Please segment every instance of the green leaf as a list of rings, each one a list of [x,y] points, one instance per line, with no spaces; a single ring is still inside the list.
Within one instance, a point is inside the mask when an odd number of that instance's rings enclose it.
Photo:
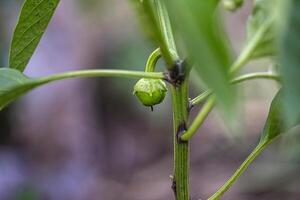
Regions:
[[[279,52],[280,66],[281,68],[284,92],[284,105],[285,113],[284,113],[288,123],[292,123],[300,117],[300,59],[299,55],[300,49],[300,0],[286,0],[283,2],[287,4],[283,5],[282,19],[282,23],[280,29],[281,30],[280,37],[279,45],[280,47]]]
[[[284,118],[282,114],[282,90],[279,90],[279,91],[273,99],[270,107],[269,112],[263,131],[261,138],[260,143],[269,141],[273,139],[284,131]]]
[[[227,111],[231,111],[235,98],[235,93],[229,83],[230,77],[228,72],[231,62],[231,58],[225,38],[225,35],[215,9],[219,1],[215,0],[203,1],[205,0],[188,0],[184,1],[180,0],[173,0],[171,1],[165,0],[170,17],[174,30],[176,38],[182,46],[183,51],[185,51],[187,55],[188,63],[193,65],[196,72],[208,87],[213,89],[217,97],[217,101],[219,101]]]
[[[252,53],[251,58],[257,58],[265,56],[270,56],[275,54],[276,52],[276,46],[275,44],[276,34],[274,23],[270,23],[270,20],[274,19],[274,13],[276,13],[277,5],[277,0],[255,0],[254,7],[251,15],[248,20],[247,27],[247,40],[249,44],[253,38],[254,38],[256,34],[258,34],[260,29],[265,28],[263,27],[267,24],[269,26],[264,29],[266,29],[262,37],[256,47],[253,54]]]
[[[13,69],[5,68],[1,68],[0,71],[0,110],[1,110],[10,103],[20,96],[24,94],[35,87],[39,85],[39,83],[23,75],[20,71]]]
[[[149,37],[160,47],[162,54],[166,60],[169,65],[173,64],[174,60],[172,56],[172,51],[171,53],[169,49],[160,27],[160,22],[158,19],[158,13],[156,8],[159,0],[131,0],[132,3],[138,15],[141,25],[142,25],[144,30]]]
[[[11,44],[9,62],[9,66],[20,71],[24,71],[25,68],[33,54],[40,40],[43,35],[54,12],[60,0],[26,0],[23,5],[16,28],[15,28]]]
[[[284,90],[280,89],[273,99],[270,107],[269,112],[263,131],[260,141],[260,143],[262,143],[269,142],[285,132],[289,129],[299,124],[300,124],[300,117],[296,118],[293,122],[293,123],[288,124],[286,123],[283,111],[283,96]]]

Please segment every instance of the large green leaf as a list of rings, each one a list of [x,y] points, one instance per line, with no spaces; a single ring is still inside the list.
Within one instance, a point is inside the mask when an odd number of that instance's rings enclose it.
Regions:
[[[257,34],[262,34],[259,32],[263,31],[262,36],[260,40],[256,46],[251,58],[256,58],[273,55],[276,53],[276,44],[275,46],[276,33],[274,23],[275,14],[277,9],[277,0],[255,0],[252,15],[249,17],[247,25],[247,40],[249,44],[251,41]]]
[[[188,62],[194,65],[194,68],[199,77],[204,81],[207,86],[213,89],[217,97],[217,101],[223,103],[224,107],[229,111],[231,110],[235,97],[233,89],[229,83],[230,77],[228,71],[231,61],[230,55],[226,41],[224,37],[224,32],[221,25],[218,14],[216,11],[216,7],[219,1],[215,0],[203,1],[205,0],[188,0],[184,1],[180,0],[165,0],[174,30],[176,38],[182,46],[187,55]]]
[[[26,0],[22,8],[16,28],[15,28],[11,44],[9,62],[9,66],[20,71],[24,71],[25,68],[33,54],[41,38],[44,33],[53,14],[60,0]]]
[[[282,16],[282,23],[280,27],[281,32],[280,37],[280,52],[279,54],[281,70],[282,71],[284,94],[284,100],[285,116],[287,120],[287,123],[292,123],[300,117],[300,58],[299,54],[300,50],[300,0],[286,0],[283,2],[287,4],[282,5],[283,9]]]
[[[293,122],[288,124],[286,123],[283,111],[283,89],[280,89],[276,95],[273,99],[270,107],[269,112],[263,131],[261,138],[260,143],[264,143],[272,141],[275,138],[289,129],[296,125],[300,124],[300,117],[296,118]]]

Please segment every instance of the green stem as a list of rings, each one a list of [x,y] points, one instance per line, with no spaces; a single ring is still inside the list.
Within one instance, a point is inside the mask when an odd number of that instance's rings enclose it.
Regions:
[[[234,84],[240,83],[245,81],[257,79],[271,79],[276,81],[280,81],[280,77],[278,74],[274,74],[267,72],[256,72],[254,73],[250,73],[243,75],[237,77],[231,80],[231,83]],[[212,90],[208,89],[190,101],[191,105],[193,106],[197,105],[201,103],[205,100],[212,94],[213,94]]]
[[[82,70],[66,72],[52,75],[40,78],[36,78],[37,81],[43,83],[52,82],[58,80],[73,78],[92,77],[112,77],[131,78],[144,78],[163,79],[165,75],[161,72],[146,72],[138,71],[118,70],[109,70],[101,69],[95,70],[97,69],[93,70]]]
[[[145,71],[148,72],[154,72],[155,70],[156,64],[160,57],[161,57],[161,53],[160,48],[158,48],[152,52],[149,57],[147,61]]]
[[[209,196],[208,200],[219,200],[223,195],[236,181],[246,169],[259,154],[260,156],[260,154],[273,140],[269,141],[268,141],[261,143],[258,144],[258,145],[247,158],[240,166],[226,183],[215,193],[210,197]]]
[[[170,55],[173,61],[178,60],[179,56],[177,52],[177,50],[174,38],[172,31],[171,25],[170,21],[169,16],[166,9],[164,4],[163,4],[162,0],[154,0],[154,4],[157,10],[157,12],[159,24],[161,28],[162,34],[166,43],[167,44]],[[169,66],[167,67],[171,67],[173,66]]]
[[[175,194],[176,200],[190,200],[189,193],[189,142],[182,142],[178,137],[182,130],[186,128],[186,124],[188,119],[188,80],[189,82],[188,75],[185,77],[185,81],[178,86],[171,85],[172,102],[173,112],[173,125],[174,131],[173,135],[174,139],[174,172],[172,188],[173,188]],[[169,71],[173,69],[173,63],[179,59],[172,31],[168,14],[163,1],[159,0],[155,0],[154,4],[157,10],[158,15],[158,19],[164,38],[166,42],[173,61],[168,67]]]
[[[172,101],[173,109],[173,122],[174,136],[173,134],[174,140],[174,168],[173,187],[175,184],[174,193],[175,191],[176,200],[189,200],[189,142],[182,142],[178,139],[178,135],[185,126],[187,122],[188,114],[188,85],[186,80],[181,86],[177,87],[171,86]]]
[[[194,106],[199,104],[206,100],[209,96],[213,93],[211,89],[209,89],[205,91],[190,101],[191,105]]]
[[[267,72],[256,72],[254,73],[250,73],[243,75],[237,77],[231,80],[232,85],[233,84],[236,84],[242,82],[255,79],[271,79],[276,81],[280,81],[280,76],[277,74],[275,74]]]
[[[188,130],[181,136],[181,140],[186,141],[188,141],[196,132],[200,126],[201,126],[208,115],[213,108],[215,104],[215,97],[213,96],[210,98],[209,98],[201,110],[196,117],[193,122],[190,126]]]

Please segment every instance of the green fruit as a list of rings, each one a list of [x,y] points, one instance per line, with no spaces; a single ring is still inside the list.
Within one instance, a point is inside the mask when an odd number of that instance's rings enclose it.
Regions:
[[[167,88],[165,82],[159,79],[157,79],[141,78],[135,85],[133,94],[136,95],[143,105],[148,106],[152,106],[160,103],[164,100],[167,90]]]

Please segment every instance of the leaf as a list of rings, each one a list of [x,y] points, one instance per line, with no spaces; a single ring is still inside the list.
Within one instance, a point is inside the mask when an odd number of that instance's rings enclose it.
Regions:
[[[41,83],[35,80],[29,78],[23,75],[20,71],[13,69],[5,68],[1,68],[0,71],[0,111],[6,106],[20,96],[24,94],[35,87],[41,84]]]
[[[158,0],[131,0],[132,3],[139,17],[141,25],[142,25],[144,30],[149,37],[160,47],[162,54],[166,60],[169,65],[173,64],[173,59],[171,55],[172,53],[169,49],[167,44],[164,38],[162,31],[160,27],[159,21],[157,16],[158,14],[156,9]]]
[[[285,112],[284,114],[287,120],[287,123],[292,123],[300,117],[300,59],[299,55],[300,49],[300,12],[299,14],[300,6],[300,0],[287,0],[283,2],[287,4],[283,6],[282,19],[282,23],[280,29],[281,30],[279,44],[279,59],[281,68],[284,92],[284,106]]]
[[[289,124],[285,123],[285,119],[283,111],[283,89],[280,89],[273,99],[270,107],[269,112],[263,131],[260,141],[260,143],[268,142],[274,139],[281,134],[285,132],[289,129],[299,124],[300,124],[300,117],[294,120],[293,124]]]
[[[226,41],[223,35],[225,35],[215,10],[219,1],[217,0],[202,1],[196,0],[188,0],[184,1],[180,0],[175,0],[171,1],[165,0],[166,5],[170,14],[171,22],[174,28],[176,39],[183,44],[182,46],[187,55],[188,62],[194,65],[194,68],[197,74],[204,82],[208,87],[213,89],[217,97],[217,101],[221,102],[226,110],[230,112],[234,103],[235,98],[235,94],[232,87],[230,87],[229,80],[230,79],[228,71],[231,59]]]
[[[260,57],[274,55],[276,52],[276,43],[275,45],[276,33],[274,23],[270,23],[269,21],[273,19],[277,4],[277,0],[255,0],[254,7],[252,13],[252,14],[249,18],[247,24],[247,42],[250,43],[253,38],[254,38],[256,34],[258,34],[260,29],[262,29],[264,25],[268,24],[268,26],[265,31],[263,35],[255,49],[254,53],[251,56],[251,58],[258,58]]]
[[[19,18],[18,22],[14,31],[12,40],[11,44],[9,60],[9,66],[20,71],[24,71],[25,68],[33,54],[40,40],[43,35],[54,12],[60,0],[26,0],[23,5]]]
[[[269,141],[273,139],[281,133],[283,132],[284,128],[284,122],[282,114],[282,90],[279,90],[279,91],[273,99],[270,107],[269,112],[263,131],[261,138],[261,142],[260,143],[267,141]]]

